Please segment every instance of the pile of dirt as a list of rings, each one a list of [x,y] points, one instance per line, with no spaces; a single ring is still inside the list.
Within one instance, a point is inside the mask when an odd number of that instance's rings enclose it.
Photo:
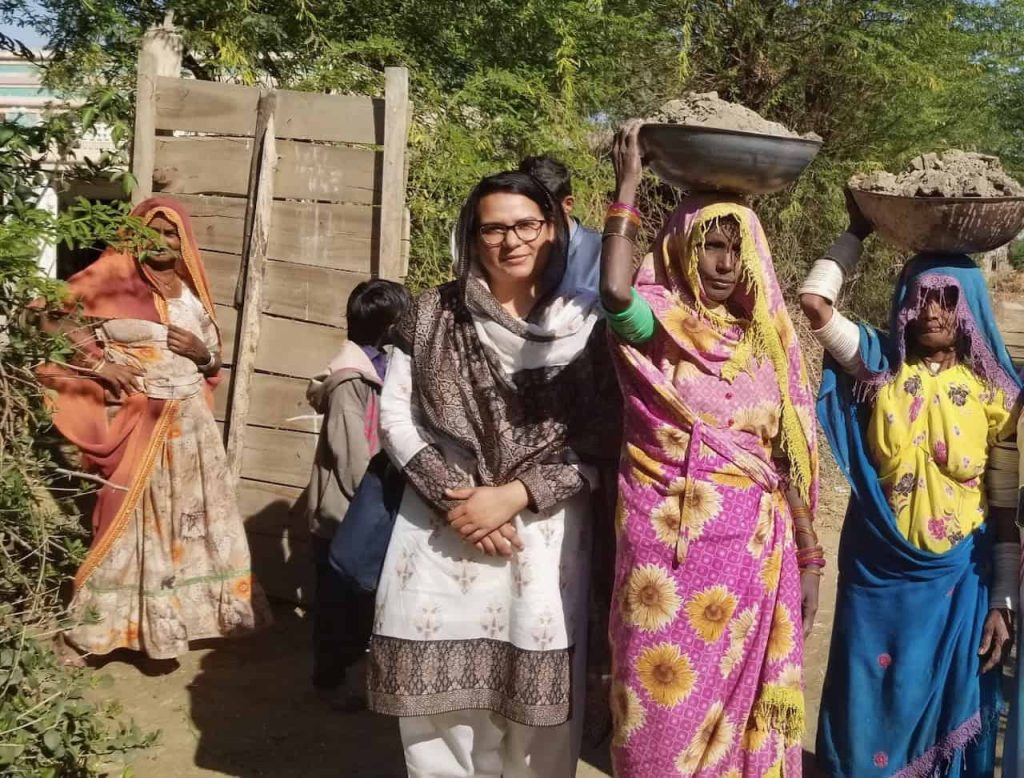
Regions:
[[[959,150],[950,150],[941,154],[931,153],[915,157],[903,172],[896,174],[883,171],[851,177],[849,184],[851,188],[887,194],[911,197],[981,197],[1024,196],[1024,186],[1013,179],[1004,171],[998,157]]]
[[[776,122],[769,121],[745,106],[720,99],[716,91],[706,93],[688,93],[681,98],[666,102],[655,114],[646,118],[645,122],[656,123],[677,124],[749,132],[779,137],[821,140],[820,136],[813,133],[801,135]]]

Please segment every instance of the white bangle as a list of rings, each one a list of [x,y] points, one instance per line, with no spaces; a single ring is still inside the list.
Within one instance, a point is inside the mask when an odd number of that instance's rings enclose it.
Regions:
[[[860,354],[860,328],[837,310],[833,309],[831,318],[819,330],[812,330],[812,335],[832,356],[847,373],[856,374],[863,364]]]
[[[1005,608],[1013,611],[1017,611],[1019,595],[1018,581],[1020,558],[1020,548],[1018,543],[1006,542],[994,544],[993,553],[993,560],[994,572],[990,595],[990,609],[997,608]]]
[[[207,363],[202,365],[198,366],[200,372],[204,373],[209,370],[215,365],[217,358],[217,352],[210,350],[210,358]]]
[[[828,258],[824,258],[816,260],[803,283],[799,289],[797,294],[814,294],[824,298],[834,305],[838,299],[844,278],[843,270],[837,262]]]

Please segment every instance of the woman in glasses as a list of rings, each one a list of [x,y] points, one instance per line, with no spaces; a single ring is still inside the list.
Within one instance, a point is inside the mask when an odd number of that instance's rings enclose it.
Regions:
[[[398,716],[410,776],[573,776],[579,747],[591,501],[595,470],[587,464],[618,450],[617,392],[607,355],[596,296],[556,296],[567,262],[567,225],[561,207],[538,181],[525,174],[508,172],[482,179],[462,209],[454,241],[457,280],[423,293],[397,327],[395,350],[383,390],[380,419],[383,445],[408,480],[379,584],[369,676],[369,699],[372,710]]]
[[[985,279],[969,256],[917,256],[906,265],[896,285],[888,334],[850,321],[834,308],[844,277],[854,269],[870,226],[848,194],[850,228],[814,266],[801,291],[801,303],[816,336],[829,353],[823,374],[818,416],[852,492],[839,549],[839,587],[829,661],[822,700],[816,753],[820,765],[829,776],[895,775],[980,777],[993,775],[999,707],[1000,665],[1010,653],[1018,594],[1018,532],[1014,523],[1018,458],[1013,438],[1020,383],[994,321]]]

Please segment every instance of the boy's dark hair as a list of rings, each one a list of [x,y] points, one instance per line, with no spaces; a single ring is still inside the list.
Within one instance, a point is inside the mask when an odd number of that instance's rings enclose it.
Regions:
[[[562,162],[548,155],[526,157],[520,162],[518,170],[539,180],[551,193],[556,200],[560,202],[573,194],[572,190],[571,175],[568,169]]]
[[[361,346],[377,346],[386,342],[388,331],[411,304],[411,295],[405,287],[395,282],[382,279],[373,279],[359,283],[348,297],[346,314],[348,339]]]

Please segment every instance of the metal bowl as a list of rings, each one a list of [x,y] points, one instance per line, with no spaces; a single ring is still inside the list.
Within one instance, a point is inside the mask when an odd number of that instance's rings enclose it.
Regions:
[[[727,192],[745,194],[764,194],[779,191],[795,181],[820,150],[822,141],[678,124],[652,124],[643,124],[639,135],[644,161],[660,179],[671,185],[691,191]]]
[[[1013,240],[1024,228],[1024,197],[979,198],[975,197],[946,198],[901,196],[851,189],[852,193],[859,207],[881,237],[901,248],[915,252],[956,253],[981,253],[995,249]]]

